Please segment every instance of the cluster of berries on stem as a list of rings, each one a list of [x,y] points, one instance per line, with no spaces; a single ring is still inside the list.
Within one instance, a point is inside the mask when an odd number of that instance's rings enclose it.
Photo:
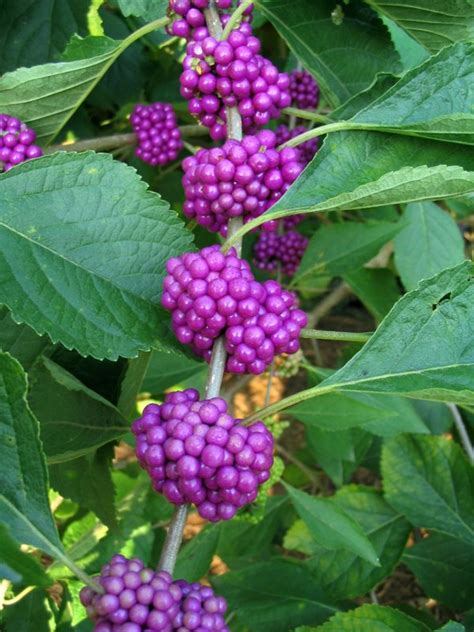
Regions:
[[[280,234],[276,232],[263,231],[260,233],[253,250],[254,262],[257,268],[269,272],[274,272],[280,269],[283,274],[290,277],[294,275],[298,268],[305,251],[308,243],[308,239],[296,231],[293,230]]]
[[[183,207],[184,214],[209,230],[226,234],[227,224],[232,218],[241,217],[246,221],[259,216],[271,207],[288,189],[301,173],[303,166],[299,161],[298,150],[291,148],[277,150],[277,138],[274,132],[266,129],[254,135],[246,135],[241,141],[229,140],[221,147],[199,150],[195,156],[187,157],[183,162],[184,175],[183,182],[186,200]]]
[[[30,159],[39,157],[43,155],[43,151],[38,145],[34,144],[36,139],[36,132],[17,118],[6,114],[0,114],[0,172],[6,172],[16,165]]]
[[[297,69],[291,72],[289,76],[289,89],[291,100],[291,104],[302,110],[312,110],[316,108],[319,102],[319,87],[311,74],[304,70]]]
[[[94,632],[186,632],[190,630],[202,630],[220,632],[228,631],[224,618],[227,606],[224,598],[215,596],[211,588],[198,584],[189,584],[183,580],[173,581],[171,575],[163,570],[158,572],[146,567],[140,559],[128,559],[121,555],[115,555],[102,569],[100,576],[95,579],[103,590],[101,594],[88,587],[84,587],[80,593],[80,599],[94,625]]]
[[[172,105],[166,103],[156,102],[149,105],[136,104],[130,117],[130,122],[137,140],[137,146],[135,153],[140,159],[152,166],[165,165],[176,159],[183,146],[181,135]]]
[[[209,521],[230,520],[240,508],[254,501],[257,495],[259,485],[268,480],[273,460],[273,437],[262,422],[257,422],[248,427],[242,426],[241,421],[228,414],[226,401],[218,397],[199,401],[199,394],[194,388],[168,394],[161,405],[151,404],[146,407],[141,418],[135,421],[132,428],[137,440],[136,453],[142,467],[148,471],[155,489],[176,505],[191,503],[195,505],[200,515]]]
[[[205,248],[198,253],[188,253],[178,258],[171,258],[167,264],[168,275],[165,279],[162,305],[172,313],[172,327],[179,341],[190,346],[197,353],[209,361],[214,343],[221,335],[225,335],[225,348],[228,354],[226,368],[229,372],[261,374],[270,365],[276,355],[283,353],[295,353],[299,348],[300,330],[308,324],[306,314],[297,308],[295,295],[282,289],[276,281],[256,282],[247,262],[239,258],[233,249],[224,255],[218,245]]]

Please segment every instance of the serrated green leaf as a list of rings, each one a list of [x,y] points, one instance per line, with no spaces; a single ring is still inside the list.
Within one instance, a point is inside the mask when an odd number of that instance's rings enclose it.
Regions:
[[[422,622],[412,618],[398,610],[387,607],[367,604],[348,612],[338,613],[329,621],[323,625],[317,628],[312,629],[318,632],[430,632],[430,628]],[[296,631],[297,632],[303,632],[304,628]]]
[[[312,623],[316,624],[323,621],[338,610],[304,566],[293,561],[277,558],[269,562],[253,564],[241,570],[214,577],[212,582],[219,594],[224,596],[228,602],[230,610],[235,611],[239,621],[254,632],[286,632],[298,624]]]
[[[0,353],[0,456],[2,464],[0,479],[0,510],[2,521],[19,542],[37,547],[54,557],[63,556],[60,540],[50,511],[47,493],[48,478],[39,435],[39,425],[28,407],[26,400],[27,385],[25,375],[19,363],[6,353]]]
[[[75,348],[83,355],[91,355],[99,359],[136,356],[140,350],[148,350],[154,345],[163,350],[177,345],[164,311],[158,304],[167,259],[190,249],[191,235],[158,195],[147,190],[147,186],[132,169],[106,155],[88,152],[83,154],[60,153],[26,162],[0,177],[0,243],[2,254],[0,258],[0,302],[9,306],[16,321],[28,323],[40,334],[45,333],[68,348]]]
[[[333,106],[337,106],[368,86],[378,72],[397,71],[399,67],[399,59],[386,28],[376,14],[352,3],[344,6],[344,17],[340,25],[334,22],[331,14],[332,8],[325,3],[312,0],[293,0],[290,5],[286,0],[258,0],[257,5],[272,23],[297,57],[302,61],[307,70],[315,76],[325,96]]]
[[[474,190],[474,152],[464,145],[405,136],[363,131],[329,133],[315,157],[285,195],[272,206],[266,213],[246,224],[226,244],[232,244],[240,237],[266,221],[300,213],[356,210],[387,205],[464,195]]]
[[[465,545],[466,543],[444,535],[433,533],[405,551],[403,558],[404,562],[416,576],[418,581],[427,595],[456,610],[465,611],[474,607],[474,597],[471,588],[474,584],[474,546]]]
[[[34,557],[22,551],[19,545],[11,536],[8,530],[4,524],[0,524],[0,580],[5,579],[13,583],[20,583],[28,585],[45,587],[49,585],[53,582],[47,575],[44,569]]]
[[[311,552],[312,557],[306,562],[316,578],[320,578],[324,588],[337,600],[356,597],[370,590],[383,579],[390,574],[402,555],[411,527],[404,517],[394,511],[383,498],[380,492],[373,489],[353,486],[348,486],[340,490],[333,498],[333,502],[360,524],[365,534],[372,544],[380,560],[380,567],[375,567],[349,551],[329,551],[322,546],[315,544]]]
[[[401,293],[397,278],[391,270],[376,268],[360,268],[360,269],[346,273],[343,278],[353,291],[374,317],[377,323],[380,323],[389,312],[400,297]]]
[[[474,491],[474,473],[460,447],[452,441],[436,436],[418,436],[404,435],[390,440],[383,448],[382,467],[385,494],[389,503],[408,518],[414,525],[443,532],[472,546],[474,545],[474,509],[472,505],[472,499]]]
[[[456,266],[464,260],[464,246],[461,232],[453,219],[436,204],[429,202],[407,204],[404,214],[405,224],[403,228],[395,238],[395,262],[406,290],[414,289],[422,279],[430,278],[444,269]]]
[[[92,452],[97,448],[119,437],[129,430],[129,425],[126,420],[112,404],[85,386],[67,371],[47,358],[41,358],[30,372],[30,387],[28,397],[28,402],[40,423],[41,437],[46,455],[49,463],[59,463],[71,460]]]
[[[452,141],[472,145],[474,141],[474,114],[472,110],[472,104],[474,97],[474,42],[466,42],[447,47],[421,65],[405,73],[399,81],[375,101],[370,104],[351,119],[351,123],[369,125],[374,129],[384,129],[398,133]]]
[[[319,544],[327,549],[342,549],[351,551],[376,566],[380,565],[377,555],[372,545],[363,532],[359,524],[342,510],[331,500],[313,497],[288,485],[284,485],[297,512],[307,525],[313,537]]]
[[[334,276],[339,276],[356,269],[375,256],[382,246],[389,241],[402,230],[403,226],[402,222],[395,223],[387,222],[365,223],[346,222],[342,224],[335,224],[322,227],[314,233],[309,242],[304,254],[293,283],[297,284],[302,280],[309,276],[328,273]]]
[[[346,365],[323,382],[319,388],[327,388],[362,392],[397,393],[405,396],[436,401],[453,401],[466,404],[473,403],[472,381],[474,377],[474,351],[471,312],[474,308],[474,264],[467,262],[446,271],[429,280],[423,281],[417,289],[407,294],[397,303],[369,341]]]
[[[3,0],[0,3],[0,11],[2,18],[2,23],[0,33],[0,74],[10,71],[22,66],[32,66],[55,60],[63,50],[70,36],[76,33],[87,34],[87,14],[91,0],[18,0],[14,2]]]
[[[47,336],[40,337],[27,325],[15,323],[9,311],[6,307],[0,307],[0,350],[8,353],[17,359],[22,365],[25,370],[29,369],[46,348],[51,343]]]
[[[472,40],[474,33],[474,6],[470,0],[416,0],[409,3],[400,2],[396,0],[366,0],[373,8],[383,13],[393,20],[426,48],[432,51],[436,51],[454,42],[462,40]]]

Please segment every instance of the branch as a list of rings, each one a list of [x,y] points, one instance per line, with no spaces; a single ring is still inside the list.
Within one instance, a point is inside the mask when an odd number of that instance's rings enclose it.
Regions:
[[[182,540],[184,526],[186,521],[187,505],[177,507],[169,527],[158,567],[172,574]],[[214,344],[205,391],[205,398],[213,398],[219,395],[225,370],[226,353],[222,336]],[[204,11],[210,34],[217,39],[222,39],[223,33],[219,15],[215,5],[215,0],[210,0],[210,7]],[[237,108],[227,108],[227,137],[238,140],[242,140],[242,123]],[[231,237],[238,231],[242,224],[241,218],[233,218],[228,225],[228,233]],[[236,250],[240,255],[241,249],[241,239],[236,244]]]
[[[300,333],[300,337],[308,339],[321,340],[327,340],[341,342],[359,342],[364,343],[368,341],[372,334],[370,333],[346,332],[332,331],[312,329],[302,329]]]

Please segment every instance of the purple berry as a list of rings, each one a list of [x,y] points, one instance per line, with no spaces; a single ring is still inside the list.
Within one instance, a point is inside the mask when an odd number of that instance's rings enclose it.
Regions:
[[[289,76],[289,90],[291,98],[291,104],[300,109],[309,110],[314,109],[317,107],[319,100],[319,89],[318,85],[310,73],[304,70],[293,70]]]
[[[245,428],[239,425],[241,421],[228,415],[226,401],[219,398],[199,401],[197,391],[189,389],[184,391],[167,394],[162,406],[148,406],[141,417],[133,423],[132,429],[136,437],[136,452],[141,466],[149,472],[155,490],[162,493],[174,504],[193,503],[202,517],[212,521],[227,520],[233,517],[238,509],[253,501],[259,486],[259,477],[263,471],[267,476],[273,462],[273,437],[262,422],[257,422]],[[178,427],[185,427],[189,433],[183,445],[184,451],[178,454],[166,449],[166,445],[174,441],[173,437]],[[166,460],[161,468],[156,468],[150,455],[156,448],[165,446]],[[156,429],[164,430],[164,434],[152,432]]]
[[[153,166],[163,166],[176,159],[183,146],[181,135],[173,108],[170,104],[157,102],[150,105],[136,105],[130,117],[130,121],[137,138],[137,146],[135,153],[141,160]]]
[[[42,149],[33,143],[36,139],[36,134],[34,130],[28,127],[18,119],[5,114],[0,114],[0,172],[5,171],[9,171],[12,167],[21,163],[27,160],[39,157],[43,155]]]

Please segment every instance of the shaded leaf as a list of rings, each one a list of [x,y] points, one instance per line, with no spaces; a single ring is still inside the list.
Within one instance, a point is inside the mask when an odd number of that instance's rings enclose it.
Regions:
[[[123,15],[127,17],[131,15],[138,17],[142,17],[148,21],[154,20],[165,16],[169,4],[168,0],[118,0],[119,7]]]
[[[323,625],[317,628],[312,628],[318,632],[429,632],[430,628],[423,623],[397,610],[387,607],[366,604],[352,611],[337,614],[329,621]],[[307,632],[304,628],[295,632]]]
[[[405,435],[391,439],[383,448],[382,469],[386,497],[389,503],[408,518],[416,526],[436,530],[463,541],[470,546],[474,546],[474,509],[472,503],[474,488],[474,473],[460,447],[453,442],[442,437]]]
[[[190,248],[191,235],[158,195],[147,190],[146,184],[137,177],[135,171],[107,155],[88,152],[83,154],[59,153],[24,163],[0,177],[0,301],[8,305],[15,320],[24,322],[68,347],[98,358],[115,359],[119,356],[132,357],[154,345],[162,349],[177,345],[163,309],[158,305],[166,260]],[[17,209],[21,198],[21,214]]]
[[[344,18],[340,24],[335,24],[331,15],[332,7],[323,2],[316,3],[312,0],[293,0],[290,5],[284,0],[258,0],[257,5],[272,23],[304,66],[317,80],[326,98],[335,107],[368,86],[378,72],[395,71],[399,68],[399,59],[386,28],[376,14],[363,7],[352,4],[344,6]]]
[[[344,222],[346,223],[324,226],[315,232],[309,242],[293,282],[297,284],[301,280],[309,275],[329,273],[334,276],[339,276],[357,269],[377,254],[382,246],[389,241],[402,230],[404,224],[387,222],[367,223]]]
[[[17,0],[13,2],[9,0],[1,0],[0,5],[0,13],[2,17],[2,27],[0,31],[0,74],[24,66],[32,66],[55,60],[64,49],[69,39],[74,33],[87,34],[87,14],[91,0]]]
[[[46,467],[39,437],[39,424],[32,414],[26,402],[27,383],[25,375],[19,363],[6,353],[0,353],[0,456],[2,464],[0,479],[0,510],[2,521],[19,542],[32,545],[55,557],[62,557],[62,548],[49,506],[47,491],[48,480]]]
[[[128,423],[116,408],[109,402],[86,387],[69,373],[47,358],[43,358],[33,369],[30,375],[31,384],[28,399],[30,405],[40,423],[41,437],[49,463],[58,463],[70,460],[94,451],[98,447],[115,439],[125,433],[129,427]]]
[[[464,247],[462,235],[455,221],[437,205],[431,202],[409,203],[403,213],[406,223],[395,239],[395,262],[406,290],[414,289],[422,279],[430,278],[444,269],[452,267],[464,261]]]
[[[464,611],[474,607],[474,597],[471,588],[474,584],[474,546],[470,546],[460,540],[439,534],[434,533],[407,549],[403,557],[404,562],[416,576],[418,581],[427,595],[456,610]]]
[[[264,632],[285,632],[297,625],[308,623],[318,624],[338,610],[329,600],[318,583],[304,566],[293,561],[276,558],[269,562],[254,564],[244,569],[213,578],[213,584],[219,594],[224,596],[228,602],[230,610],[235,611],[238,619],[253,631]]]
[[[314,539],[321,545],[327,549],[344,549],[352,552],[375,565],[379,565],[378,557],[372,545],[363,532],[359,524],[350,517],[346,512],[342,510],[331,500],[313,497],[288,485],[284,485],[297,512],[307,525]]]
[[[343,277],[345,281],[373,316],[377,322],[381,322],[401,296],[401,292],[396,278],[393,272],[387,269],[361,268],[357,270],[348,272]]]
[[[173,574],[175,578],[184,579],[189,582],[194,582],[198,581],[207,574],[210,565],[217,548],[220,532],[220,525],[213,525],[203,530],[189,541],[180,550],[174,572]]]
[[[27,325],[15,323],[9,311],[6,307],[0,307],[0,349],[16,358],[22,365],[25,370],[29,369],[46,348],[51,343],[47,336],[40,337]]]
[[[397,0],[366,0],[373,8],[383,13],[392,19],[402,28],[429,50],[436,51],[456,41],[473,39],[474,34],[474,7],[469,0],[416,0],[409,3],[402,3]]]
[[[20,550],[20,546],[11,536],[6,526],[0,523],[0,580],[5,579],[13,583],[20,583],[35,586],[47,586],[53,582],[46,574],[44,569],[33,556]]]

